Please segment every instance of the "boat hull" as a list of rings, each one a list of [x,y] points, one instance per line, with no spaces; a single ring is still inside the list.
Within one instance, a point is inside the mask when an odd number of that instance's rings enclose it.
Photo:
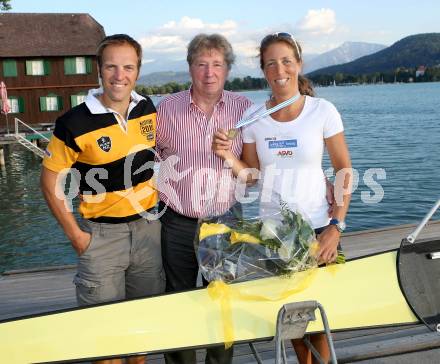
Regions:
[[[277,314],[282,305],[289,302],[316,300],[325,307],[331,330],[339,330],[411,323],[418,322],[401,291],[397,275],[396,264],[397,250],[347,262],[342,265],[334,265],[299,273],[290,278],[269,278],[231,285],[227,293],[230,310],[225,307],[225,300],[213,298],[205,288],[185,292],[71,310],[4,322],[0,326],[0,360],[13,364],[17,363],[70,361],[97,358],[126,356],[141,353],[161,352],[177,348],[201,347],[226,342],[224,322],[226,317],[232,320],[231,330],[235,342],[250,341],[274,336]],[[309,325],[308,332],[319,332],[323,327],[318,314],[318,319]]]

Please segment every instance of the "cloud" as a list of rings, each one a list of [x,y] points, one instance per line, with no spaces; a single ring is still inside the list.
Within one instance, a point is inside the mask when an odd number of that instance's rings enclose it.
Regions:
[[[162,53],[169,54],[185,51],[186,41],[179,35],[156,35],[143,36],[139,41],[142,46],[145,53],[149,53],[160,54]]]
[[[207,33],[217,32],[226,35],[225,33],[233,33],[237,27],[237,23],[232,20],[226,20],[221,23],[204,23],[201,19],[195,18],[191,18],[187,16],[183,16],[179,21],[169,21],[159,28],[159,31],[166,33],[170,31],[174,33],[176,31],[182,31],[185,33],[190,33],[194,35],[201,32],[209,32]]]
[[[333,9],[327,8],[322,8],[320,9],[311,9],[299,20],[293,25],[293,32],[299,41],[303,49],[304,53],[313,54],[320,54],[330,50],[339,46],[344,42],[350,39],[352,33],[346,25],[338,23],[336,17],[336,13]]]
[[[138,40],[143,48],[144,55],[148,60],[144,59],[143,62],[146,66],[146,69],[153,67],[153,63],[159,66],[159,63],[169,61],[173,62],[186,60],[186,54],[187,46],[190,41],[196,34],[203,33],[219,33],[230,39],[237,33],[238,25],[234,20],[226,20],[220,23],[208,23],[198,18],[192,18],[184,15],[180,20],[172,20],[165,23],[157,28],[152,30]],[[155,59],[157,62],[149,62],[150,59]]]
[[[184,16],[178,20],[171,20],[150,31],[138,40],[142,47],[144,53],[143,68],[142,72],[153,72],[160,68],[171,67],[176,67],[176,62],[186,61],[186,51],[188,44],[195,35],[201,33],[219,33],[226,37],[233,45],[236,54],[250,57],[255,55],[256,43],[248,40],[251,38],[239,31],[239,25],[234,20],[227,20],[217,23],[211,23],[205,22],[201,19]],[[178,66],[182,68],[185,67],[184,63]]]
[[[190,41],[197,33],[219,33],[225,36],[231,43],[237,57],[235,66],[233,68],[234,72],[242,74],[262,75],[259,69],[258,50],[259,43],[265,35],[279,31],[288,31],[295,35],[302,47],[304,52],[316,54],[325,52],[342,44],[351,34],[348,28],[337,22],[335,11],[329,8],[309,9],[306,14],[297,21],[267,25],[260,28],[248,28],[245,23],[239,23],[230,19],[219,22],[211,23],[199,18],[184,16],[179,19],[171,20],[165,22],[138,39],[143,48],[144,56],[142,73],[170,70],[178,71],[187,70],[186,58],[187,46]]]
[[[336,29],[336,16],[335,12],[331,9],[322,8],[317,10],[311,9],[307,13],[296,25],[297,30],[302,33],[307,33],[311,35],[318,35],[329,34],[333,33]]]
[[[151,63],[157,61],[154,59],[143,59],[142,62],[142,64],[146,64]]]
[[[178,22],[174,21],[174,20],[164,24],[164,25],[160,28],[164,30],[167,29],[174,29],[178,28],[189,29],[202,29],[203,27],[203,22],[199,19],[193,19],[185,16]]]
[[[250,40],[242,40],[244,41],[239,40],[235,41],[232,38],[231,42],[233,43],[234,52],[239,55],[245,57],[256,57],[258,54],[258,44],[256,41]]]

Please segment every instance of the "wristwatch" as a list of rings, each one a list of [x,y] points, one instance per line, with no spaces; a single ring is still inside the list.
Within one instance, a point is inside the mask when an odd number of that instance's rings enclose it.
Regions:
[[[346,229],[346,223],[344,221],[340,221],[336,218],[332,218],[329,223],[329,225],[335,225],[336,229],[341,233]]]

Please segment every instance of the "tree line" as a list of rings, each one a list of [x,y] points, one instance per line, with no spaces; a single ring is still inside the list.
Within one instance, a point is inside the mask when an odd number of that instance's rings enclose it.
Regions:
[[[158,95],[175,93],[181,91],[188,89],[189,89],[190,85],[189,81],[188,83],[181,84],[174,82],[170,82],[160,86],[154,86],[156,85],[151,86],[143,85],[136,85],[136,92],[146,95]]]
[[[440,81],[440,67],[426,67],[424,75],[416,76],[417,68],[406,68],[402,67],[390,72],[376,72],[368,74],[355,75],[338,72],[335,74],[327,74],[316,75],[309,77],[314,85],[325,86],[337,84],[365,84],[401,82],[405,83],[412,82],[433,82]],[[224,89],[231,91],[258,90],[268,89],[267,81],[263,78],[256,78],[247,76],[243,78],[235,78],[231,80],[227,80]],[[189,89],[191,82],[181,84],[174,82],[170,82],[160,86],[136,85],[136,92],[147,95],[155,95],[170,94]]]
[[[242,78],[235,78],[232,80],[227,80],[224,87],[227,90],[232,91],[255,90],[259,90],[264,89],[268,87],[266,80],[263,78],[255,78],[248,76]],[[163,85],[158,86],[136,85],[136,91],[141,94],[151,95],[168,94],[174,93],[185,90],[189,89],[191,83],[189,82],[181,84],[174,82],[170,82]]]
[[[361,84],[382,83],[389,83],[400,82],[404,83],[413,82],[433,82],[440,81],[440,67],[427,67],[423,75],[416,75],[417,68],[412,68],[400,67],[393,71],[385,72],[377,72],[366,74],[351,74],[339,72],[335,74],[323,74],[311,76],[310,79],[314,84],[324,86],[336,84],[348,84],[357,83]]]

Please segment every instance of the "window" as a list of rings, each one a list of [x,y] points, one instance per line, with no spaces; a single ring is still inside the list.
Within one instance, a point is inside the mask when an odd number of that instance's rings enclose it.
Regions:
[[[24,101],[22,97],[9,96],[8,99],[9,104],[10,108],[10,113],[23,113],[24,111]]]
[[[77,57],[75,58],[76,72],[79,74],[85,74],[86,72],[86,62],[84,57]]]
[[[50,96],[46,97],[46,103],[47,111],[54,111],[58,110],[58,97],[54,96]]]
[[[40,111],[59,111],[63,109],[63,102],[62,97],[55,95],[51,94],[51,95],[40,97]]]
[[[26,75],[31,75],[35,76],[44,75],[49,75],[50,73],[50,65],[49,61],[45,60],[27,60],[26,63]]]
[[[71,106],[72,108],[84,102],[86,97],[86,94],[84,93],[80,93],[76,95],[72,95],[70,96]]]
[[[85,74],[90,74],[92,70],[92,62],[90,58],[88,57],[69,57],[64,59],[64,67],[65,73],[66,75]]]
[[[14,60],[4,60],[3,63],[3,73],[4,77],[17,77],[17,68],[16,61]]]

